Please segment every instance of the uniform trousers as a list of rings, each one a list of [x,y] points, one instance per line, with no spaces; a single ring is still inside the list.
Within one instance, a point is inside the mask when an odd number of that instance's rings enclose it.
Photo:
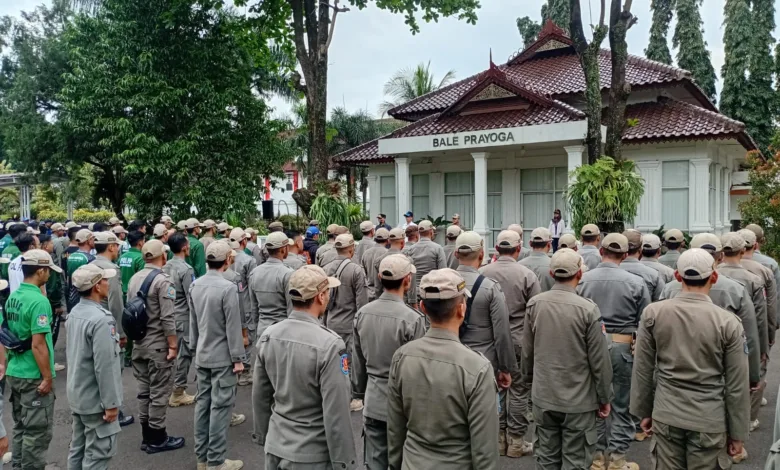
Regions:
[[[358,388],[356,381],[357,379],[354,373],[354,369],[352,366],[352,360],[354,348],[354,337],[352,332],[347,333],[337,332],[344,342],[346,347],[346,352],[348,356],[349,372],[351,395],[352,399],[362,400],[365,396],[356,392]]]
[[[607,420],[597,419],[598,438],[597,451],[606,451],[607,457],[611,454],[624,455],[628,452],[629,447],[635,436],[635,428],[634,419],[629,411],[630,391],[633,362],[633,357],[631,353],[630,344],[613,342],[610,345],[610,356],[613,373],[613,381],[614,399],[611,404],[612,410]]]
[[[536,469],[546,470],[573,469],[585,469],[590,467],[598,438],[598,433],[596,429],[596,410],[582,413],[568,413],[546,410],[538,406],[534,406],[533,411],[536,427],[534,447],[534,453],[536,464]]]
[[[265,470],[333,470],[331,462],[302,463],[298,462],[294,462],[281,458],[269,453],[265,453]]]
[[[253,345],[256,340],[257,336],[257,325],[254,323],[251,312],[246,312],[244,315],[244,324],[247,330],[248,342],[247,346],[245,348],[246,360],[244,361],[245,371],[251,375],[251,358],[252,354],[251,353]]]
[[[766,386],[767,362],[763,362],[760,367],[760,378],[759,387],[757,391],[752,391],[750,395],[751,401],[751,409],[750,420],[754,421],[758,418],[758,414],[761,406],[761,402],[763,397]]]
[[[103,420],[104,413],[88,414],[80,414],[72,413],[72,436],[68,458],[68,470],[101,470],[108,469],[112,458],[117,454],[117,436],[121,429],[117,420],[109,424]]]
[[[171,394],[173,385],[172,377],[174,362],[166,360],[168,349],[149,350],[144,348],[135,347],[133,351],[133,374],[138,382],[139,419],[142,424],[147,424],[151,428],[159,430],[166,428],[166,416],[169,398]]]
[[[54,411],[55,392],[53,386],[49,394],[41,397],[36,390],[42,381],[41,379],[24,379],[12,377],[8,377],[8,383],[11,389],[10,400],[12,404],[13,428],[13,436],[11,446],[13,458],[12,468],[16,470],[44,470],[46,463],[46,454],[53,435]]]
[[[388,467],[388,452],[387,429],[387,422],[367,417],[364,417],[364,465],[367,470],[386,470]]]
[[[184,320],[176,320],[177,339],[178,351],[175,365],[174,382],[174,389],[187,389],[189,371],[191,366],[192,358],[192,352],[190,348],[189,335],[189,322]]]
[[[499,416],[500,430],[505,431],[514,438],[522,438],[527,432],[529,424],[527,416],[529,406],[530,390],[523,381],[518,367],[516,371],[512,373],[512,381],[510,389],[500,391],[501,403],[501,412]],[[515,345],[514,347],[517,363],[520,364],[521,358],[521,346]]]
[[[198,463],[208,463],[208,466],[218,466],[224,463],[227,449],[227,436],[236,395],[237,377],[231,366],[219,368],[206,368],[196,367],[198,392],[196,396],[195,409],[195,451]]]
[[[732,462],[726,451],[727,433],[707,433],[683,429],[653,420],[653,439],[651,443],[651,461],[654,469],[675,470],[695,470],[730,469]]]

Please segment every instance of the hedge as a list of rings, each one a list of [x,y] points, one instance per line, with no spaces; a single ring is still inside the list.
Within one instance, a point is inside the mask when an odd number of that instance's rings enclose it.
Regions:
[[[111,217],[115,217],[115,212],[104,210],[91,211],[91,210],[78,209],[73,212],[73,220],[78,223],[103,222],[108,222]],[[45,210],[38,212],[37,216],[38,220],[52,220],[62,222],[68,219],[66,211],[59,211]]]

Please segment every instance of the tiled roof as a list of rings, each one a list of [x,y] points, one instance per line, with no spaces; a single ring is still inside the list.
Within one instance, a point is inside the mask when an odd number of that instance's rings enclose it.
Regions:
[[[384,163],[394,161],[393,155],[379,155],[378,150],[378,143],[385,136],[365,143],[336,155],[331,158],[332,162],[337,165],[344,165],[349,166],[358,165],[369,163]]]

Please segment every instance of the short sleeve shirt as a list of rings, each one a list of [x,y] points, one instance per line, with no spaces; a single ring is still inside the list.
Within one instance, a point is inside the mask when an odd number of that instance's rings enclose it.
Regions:
[[[50,367],[53,377],[55,376],[54,369],[54,355],[51,330],[52,309],[48,300],[41,292],[39,287],[26,283],[22,283],[19,288],[10,295],[6,303],[5,310],[0,316],[0,323],[7,318],[9,328],[22,342],[36,334],[45,334],[45,340],[49,351]],[[12,377],[26,379],[41,379],[41,374],[31,349],[20,354],[11,350],[7,351],[8,359],[7,375]]]

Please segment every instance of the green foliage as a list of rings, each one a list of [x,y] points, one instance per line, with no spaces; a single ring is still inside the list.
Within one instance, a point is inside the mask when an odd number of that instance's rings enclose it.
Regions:
[[[624,224],[633,222],[641,197],[644,193],[644,181],[635,171],[634,163],[628,160],[616,161],[609,157],[601,157],[595,163],[581,166],[572,172],[571,176],[574,182],[569,188],[566,197],[570,212],[573,216],[572,225],[577,234],[586,223],[597,223],[602,230],[609,232],[622,232]]]
[[[330,194],[320,193],[313,201],[310,212],[310,217],[319,221],[321,227],[326,227],[331,224],[346,226],[350,226],[350,216],[347,205],[339,196]]]
[[[678,66],[691,72],[696,83],[702,88],[709,99],[713,102],[717,102],[717,93],[715,84],[717,77],[711,59],[707,44],[704,39],[703,23],[699,9],[700,4],[699,0],[676,0],[677,22],[673,38],[673,46],[678,49],[677,56]]]
[[[524,48],[526,48],[534,42],[536,41],[541,30],[541,24],[532,20],[529,16],[518,17],[516,21],[518,31],[522,38],[523,38]]]
[[[675,0],[651,0],[651,9],[653,13],[648,47],[645,50],[645,54],[648,59],[672,65],[672,57],[668,46],[668,42],[667,38],[670,24],[673,14],[673,9],[675,4]]]
[[[79,209],[74,211],[73,216],[73,220],[79,223],[98,222],[108,222],[108,220],[116,215],[114,212],[105,210],[93,210]],[[67,214],[65,211],[53,210],[44,210],[37,213],[38,220],[44,220],[48,219],[63,222],[67,219]]]
[[[752,0],[752,26],[753,32],[750,38],[752,42],[749,59],[747,84],[748,106],[744,121],[748,131],[757,142],[762,151],[767,152],[775,129],[773,119],[778,110],[778,93],[773,88],[773,81],[774,63],[772,46],[775,42],[772,33],[775,27],[775,0]]]
[[[308,219],[301,217],[293,215],[287,215],[287,214],[279,217],[278,219],[284,226],[286,230],[298,231],[299,232],[304,233],[308,226]]]
[[[391,79],[384,86],[384,94],[389,96],[391,99],[380,104],[380,111],[383,116],[389,110],[406,102],[437,90],[447,85],[453,81],[455,77],[455,70],[448,71],[442,79],[437,83],[431,70],[430,71],[430,60],[427,64],[421,63],[416,66],[403,69],[395,73]]]
[[[743,226],[754,222],[764,228],[765,235],[767,242],[761,249],[764,253],[776,258],[780,256],[780,208],[780,152],[764,160],[757,152],[751,152],[748,156],[747,161],[750,166],[749,173],[749,180],[751,187],[750,197],[739,203],[739,209],[742,214],[742,220]]]
[[[452,224],[450,220],[449,220],[443,215],[435,218],[431,215],[427,215],[427,216],[414,222],[419,225],[422,220],[427,220],[431,221],[434,227],[447,227]]]
[[[721,72],[723,83],[720,106],[722,112],[733,119],[746,122],[748,115],[748,98],[745,92],[748,87],[746,74],[747,74],[751,52],[750,38],[753,33],[753,28],[750,9],[747,0],[726,0],[724,11],[724,44],[725,60]]]
[[[569,29],[570,15],[570,7],[569,0],[548,0],[547,3],[542,6],[542,23],[546,22],[547,19],[551,19],[554,23],[568,33]]]

